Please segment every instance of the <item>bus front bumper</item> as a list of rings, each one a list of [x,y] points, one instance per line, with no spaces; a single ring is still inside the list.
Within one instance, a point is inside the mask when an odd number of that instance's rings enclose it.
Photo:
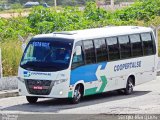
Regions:
[[[69,86],[68,88],[69,84],[68,86],[68,81],[63,82],[58,84],[54,84],[53,82],[53,80],[50,84],[48,80],[47,82],[41,81],[38,82],[42,82],[44,83],[36,83],[38,84],[34,85],[35,84],[33,83],[37,81],[35,81],[28,83],[25,81],[20,81],[19,79],[18,83],[19,95],[26,96],[35,96],[39,97],[54,98],[67,98],[68,96]],[[43,84],[43,86],[41,86],[41,84]],[[40,85],[36,85],[39,84],[40,84]]]

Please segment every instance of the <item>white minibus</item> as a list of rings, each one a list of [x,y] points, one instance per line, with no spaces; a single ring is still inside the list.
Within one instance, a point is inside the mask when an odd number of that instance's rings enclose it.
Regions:
[[[158,54],[156,45],[157,43],[154,33],[152,29],[148,27],[132,26],[113,26],[111,27],[98,28],[90,29],[73,31],[65,32],[56,32],[48,34],[43,34],[34,36],[29,42],[24,52],[20,63],[18,75],[19,79],[18,84],[20,95],[26,96],[29,103],[33,103],[37,102],[38,98],[69,98],[74,104],[79,102],[83,96],[91,95],[100,93],[110,91],[116,90],[127,95],[132,94],[134,86],[156,79],[157,59]]]

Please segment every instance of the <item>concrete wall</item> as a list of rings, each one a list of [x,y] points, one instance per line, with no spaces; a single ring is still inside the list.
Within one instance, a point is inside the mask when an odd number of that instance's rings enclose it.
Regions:
[[[17,77],[4,77],[0,79],[0,91],[3,90],[11,90],[18,89],[18,81]]]

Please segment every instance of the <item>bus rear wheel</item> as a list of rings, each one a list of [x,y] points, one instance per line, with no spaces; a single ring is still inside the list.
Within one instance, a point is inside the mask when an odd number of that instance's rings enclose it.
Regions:
[[[133,80],[130,76],[127,81],[126,88],[124,90],[125,94],[128,95],[132,94],[133,93],[133,89],[134,85]]]
[[[74,92],[72,100],[71,98],[71,103],[74,104],[78,104],[80,101],[82,97],[82,89],[80,84],[76,86]]]
[[[32,104],[36,103],[38,99],[38,97],[26,96],[27,101]]]

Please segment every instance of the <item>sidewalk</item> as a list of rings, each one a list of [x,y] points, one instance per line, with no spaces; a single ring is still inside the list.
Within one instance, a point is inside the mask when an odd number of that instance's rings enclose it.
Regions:
[[[0,91],[0,100],[2,98],[11,97],[15,97],[19,95],[18,93],[18,89],[14,90],[6,90]]]

